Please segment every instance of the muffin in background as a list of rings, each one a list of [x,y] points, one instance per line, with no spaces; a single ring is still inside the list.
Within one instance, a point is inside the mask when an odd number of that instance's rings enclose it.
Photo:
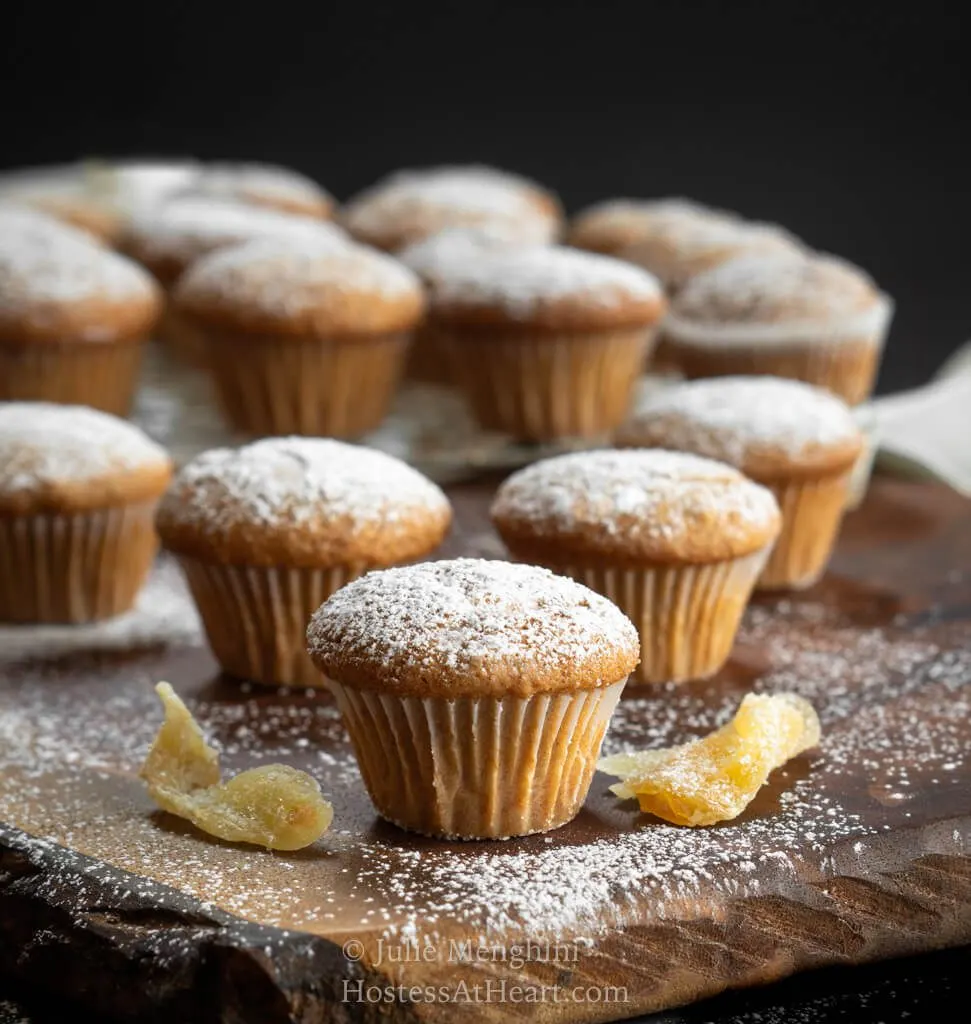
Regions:
[[[451,506],[438,487],[401,461],[377,451],[323,439],[291,437],[266,439],[238,449],[218,449],[205,452],[186,465],[177,475],[158,510],[158,527],[164,546],[179,557],[217,660],[228,673],[269,685],[323,686],[323,681],[306,654],[305,633],[311,615],[334,591],[365,571],[423,557],[441,543],[451,523]]]
[[[274,165],[258,163],[227,163],[205,163],[182,194],[208,197],[267,208],[298,216],[321,220],[330,219],[334,213],[335,201],[329,193],[310,178],[291,169]]]
[[[576,583],[533,566],[460,558],[371,573],[340,590],[315,613],[306,634],[311,659],[327,677],[352,741],[364,781],[379,815],[405,829],[441,838],[496,839],[550,831],[576,816],[588,792],[607,724],[638,654],[637,631],[614,605]]]
[[[225,414],[234,428],[253,435],[297,434],[357,437],[377,427],[389,410],[411,335],[423,316],[425,302],[420,282],[406,267],[382,253],[349,243],[311,237],[305,240],[264,241],[223,249],[195,263],[179,282],[173,298],[177,315],[199,338]]]
[[[358,240],[387,251],[393,252],[451,227],[485,227],[505,233],[510,239],[525,243],[549,243],[557,237],[561,229],[562,213],[557,197],[532,181],[514,174],[478,165],[400,170],[350,199],[341,211],[340,222]]]
[[[522,243],[510,239],[501,226],[482,226],[473,228],[450,228],[410,245],[395,253],[396,258],[415,273],[427,287],[446,278],[465,263],[491,251],[520,247]],[[432,322],[426,321],[415,331],[404,376],[413,380],[444,385],[454,385],[456,376],[449,363],[449,349],[441,343],[438,331]]]
[[[624,252],[637,243],[650,238],[672,221],[706,218],[719,218],[728,223],[741,223],[741,218],[730,213],[714,209],[694,200],[678,197],[651,199],[619,198],[601,201],[581,210],[570,220],[565,243],[578,248],[613,256],[623,256]]]
[[[86,405],[127,416],[135,390],[143,343],[159,317],[160,292],[147,273],[127,259],[100,246],[75,230],[61,226],[40,213],[0,212],[0,401],[38,400]]]
[[[665,339],[683,374],[689,378],[728,375],[764,374],[797,379],[826,388],[854,406],[871,395],[894,306],[864,271],[832,256],[775,253],[740,257],[693,278],[674,299],[664,326]]]
[[[35,402],[0,403],[0,622],[41,623],[79,623],[110,618],[131,608],[151,566],[157,545],[153,521],[155,505],[171,478],[172,464],[165,451],[132,424],[90,408]]]
[[[715,211],[699,211],[664,217],[657,220],[652,231],[620,250],[617,255],[642,267],[656,276],[669,294],[675,295],[695,276],[743,255],[756,254],[771,257],[804,253],[805,249],[797,238],[778,225],[748,221]]]
[[[564,247],[531,247],[490,250],[455,263],[447,275],[431,280],[428,318],[481,427],[528,442],[602,435],[616,428],[626,415],[634,386],[666,306],[658,281],[641,269],[611,258]]]
[[[510,552],[521,561],[542,565],[579,581],[610,599],[630,617],[640,633],[641,659],[634,678],[645,683],[678,682],[704,678],[716,673],[728,659],[744,609],[780,530],[780,513],[773,494],[726,464],[688,454],[654,449],[574,453],[540,461],[510,476],[500,487],[490,510],[493,523]]]
[[[53,190],[49,193],[38,192],[25,197],[26,204],[85,234],[95,241],[113,247],[122,235],[123,222],[120,216],[107,205],[94,198],[81,194],[60,193]]]
[[[190,194],[175,197],[164,203],[146,208],[131,219],[120,242],[121,249],[149,270],[164,288],[169,298],[178,280],[191,265],[201,258],[220,249],[256,240],[273,239],[296,244],[312,240],[335,245],[349,240],[343,231],[333,224],[268,208],[211,196]],[[201,342],[189,325],[181,321],[172,302],[167,300],[157,335],[190,362],[199,363],[203,357]]]
[[[863,448],[863,437],[849,408],[841,399],[822,389],[797,381],[764,376],[715,378],[674,385],[651,394],[618,433],[617,444],[627,447],[664,448],[689,452],[728,463],[773,492],[782,512],[782,529],[756,588],[805,588],[816,582],[825,570],[836,541],[847,500],[851,478]]]

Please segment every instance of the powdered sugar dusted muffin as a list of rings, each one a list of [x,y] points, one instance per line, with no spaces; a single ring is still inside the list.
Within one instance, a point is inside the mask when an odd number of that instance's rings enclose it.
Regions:
[[[520,247],[522,242],[511,239],[501,226],[483,225],[469,228],[450,228],[408,246],[396,253],[396,258],[419,276],[426,285],[442,280],[469,261],[491,251]],[[415,333],[410,351],[406,374],[413,379],[448,385],[455,383],[455,374],[450,365],[448,347],[441,343],[439,332],[434,323],[426,321]]]
[[[489,251],[455,264],[449,274],[431,282],[429,319],[439,331],[455,372],[482,426],[529,442],[574,436],[592,437],[612,429],[625,417],[633,387],[666,305],[659,284],[650,274],[620,261],[566,247],[531,247]]]
[[[582,210],[571,219],[567,237],[568,244],[583,249],[618,256],[637,243],[649,238],[673,221],[703,218],[722,219],[727,223],[740,223],[741,219],[729,213],[715,210],[691,199],[674,197],[653,199],[618,198],[602,201]]]
[[[96,245],[77,232],[27,212],[0,214],[0,400],[43,400],[90,405],[123,415],[128,411],[134,391],[143,342],[159,316],[160,300],[157,287],[143,270],[125,258]]]
[[[790,254],[784,258],[763,255],[739,258],[697,277],[677,296],[665,325],[665,335],[686,377],[747,374],[766,374],[803,380],[829,389],[854,406],[871,394],[883,345],[892,314],[892,303],[863,271],[832,256],[802,256]]]
[[[780,529],[780,512],[772,493],[723,463],[688,454],[658,450],[585,452],[541,461],[512,475],[498,490],[491,512],[494,524],[513,556],[577,579],[611,599],[629,615],[640,631],[642,659],[636,676],[644,682],[680,681],[705,677],[717,671],[728,658],[742,613]]]
[[[742,255],[761,254],[769,256],[798,254],[803,251],[802,245],[794,236],[778,225],[749,221],[712,211],[676,216],[668,216],[657,221],[653,230],[616,254],[647,269],[659,279],[669,293],[675,294],[695,276]]]
[[[451,508],[441,489],[402,462],[378,451],[324,439],[288,437],[265,439],[240,449],[213,449],[190,462],[177,475],[158,512],[158,527],[165,547],[178,555],[201,615],[214,653],[226,672],[263,683],[314,686],[323,683],[305,653],[305,632],[311,613],[338,588],[368,569],[406,562],[424,556],[440,544],[451,522]]]
[[[324,220],[332,217],[334,209],[334,198],[310,178],[289,168],[257,163],[211,163],[203,166],[186,190],[187,194],[200,195],[274,209],[290,214]]]
[[[337,245],[348,239],[343,231],[334,225],[294,214],[233,200],[229,197],[189,193],[140,211],[130,221],[120,247],[146,267],[171,294],[178,279],[197,260],[220,249],[251,241],[272,239],[297,245],[309,242]],[[173,304],[168,302],[158,335],[191,362],[201,362],[204,356],[203,344],[189,326],[180,321]],[[202,178],[193,179],[193,190]]]
[[[307,634],[310,656],[330,681],[355,748],[364,781],[380,815],[402,827],[436,837],[499,838],[548,831],[573,819],[584,801],[610,715],[638,655],[637,631],[614,605],[580,585],[536,567],[461,558],[372,573],[338,591],[312,618]]]
[[[235,427],[252,434],[313,434],[354,437],[378,426],[390,405],[411,334],[424,313],[424,296],[419,280],[408,269],[387,256],[361,246],[315,240],[264,241],[221,250],[197,262],[181,279],[174,296],[176,312],[204,342],[206,358],[227,416]]]
[[[394,251],[451,227],[487,227],[523,243],[544,243],[552,241],[560,233],[561,211],[557,198],[527,178],[484,166],[470,165],[404,170],[392,174],[350,200],[342,210],[341,221],[352,235],[362,241],[388,251]]]
[[[618,432],[618,443],[625,446],[676,449],[726,461],[774,492],[783,514],[782,531],[760,578],[759,587],[805,587],[815,582],[826,568],[842,519],[852,472],[863,446],[863,437],[848,406],[836,396],[806,383],[770,377],[726,377],[695,381],[666,388],[648,397],[631,420]]]
[[[171,463],[166,452],[130,423],[90,408],[35,402],[0,403],[0,622],[83,622],[115,616],[131,607],[152,563],[156,547],[153,515],[155,506],[171,475]]]

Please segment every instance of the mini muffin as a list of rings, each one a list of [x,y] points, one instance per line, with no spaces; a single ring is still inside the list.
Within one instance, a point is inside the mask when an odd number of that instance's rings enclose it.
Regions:
[[[740,257],[693,279],[676,297],[664,326],[665,337],[682,372],[689,378],[728,375],[764,374],[798,379],[827,388],[853,406],[871,396],[893,305],[862,270],[831,256],[775,255]]]
[[[0,400],[39,400],[88,405],[121,415],[128,414],[135,389],[143,342],[159,317],[160,297],[152,278],[132,262],[89,241],[77,231],[47,221],[44,215],[25,211],[26,219],[12,214],[0,215]]]
[[[741,223],[741,219],[729,213],[715,210],[692,200],[680,198],[641,199],[619,198],[599,202],[582,210],[571,219],[566,239],[567,243],[575,247],[608,255],[619,256],[636,243],[650,238],[671,221],[705,218],[722,218],[727,223]]]
[[[311,663],[305,649],[305,631],[312,612],[339,587],[369,569],[406,562],[426,555],[441,543],[451,523],[451,507],[440,489],[406,464],[381,452],[328,440],[289,437],[266,439],[237,450],[219,449],[204,452],[178,473],[159,509],[157,523],[164,546],[179,557],[217,660],[228,673],[272,685],[321,686],[323,682]]]
[[[691,382],[666,388],[648,397],[632,420],[621,429],[616,440],[623,446],[676,449],[727,462],[774,493],[782,513],[782,530],[759,580],[758,587],[808,587],[822,575],[834,545],[846,504],[851,476],[863,447],[863,437],[848,406],[834,395],[805,383],[769,377],[726,377]]]
[[[255,163],[211,163],[205,165],[186,190],[186,194],[200,195],[268,208],[299,216],[325,220],[333,216],[335,200],[313,180],[297,172],[284,167]]]
[[[27,204],[76,229],[105,245],[112,246],[119,240],[122,232],[122,220],[119,214],[104,203],[81,192],[74,194],[68,192],[60,193],[53,190],[49,193],[30,194],[24,198]]]
[[[121,248],[148,269],[166,290],[170,298],[174,286],[189,266],[202,257],[223,248],[261,239],[273,239],[296,244],[319,240],[324,244],[338,244],[346,239],[345,232],[333,225],[293,214],[218,197],[188,194],[175,197],[167,202],[147,208],[133,217],[121,242]],[[180,321],[172,303],[168,301],[158,335],[191,362],[200,362],[202,355],[202,343],[189,326]]]
[[[498,490],[491,512],[493,522],[513,556],[573,577],[610,598],[628,614],[640,631],[642,660],[635,677],[644,682],[683,681],[707,677],[719,670],[728,658],[743,611],[780,529],[780,512],[772,493],[723,463],[688,454],[659,450],[581,452],[538,462],[512,475]]]
[[[639,652],[636,629],[614,605],[579,584],[538,568],[495,561],[459,559],[371,573],[339,591],[313,615],[307,634],[310,656],[329,681],[351,738],[366,787],[380,816],[406,829],[442,838],[501,838],[547,831],[565,824],[578,813],[588,791],[607,724]]]
[[[29,402],[0,403],[0,621],[26,623],[80,623],[112,617],[131,608],[152,564],[157,545],[153,521],[155,507],[171,476],[172,466],[166,452],[132,424],[90,408]]]
[[[489,227],[523,243],[547,243],[557,238],[563,216],[557,198],[529,179],[487,167],[472,165],[403,170],[389,176],[350,200],[342,211],[341,222],[355,238],[381,249],[392,252],[451,227]]]
[[[182,278],[173,296],[178,315],[200,339],[226,415],[234,428],[256,435],[304,434],[355,437],[377,427],[388,411],[404,361],[409,339],[424,313],[424,293],[416,276],[391,258],[361,246],[317,240],[283,243],[266,241],[222,250],[196,263]]]
[[[450,228],[406,247],[395,254],[396,258],[419,276],[427,287],[449,276],[455,268],[485,252],[516,247],[522,244],[510,238],[501,225],[470,228]],[[449,367],[447,349],[441,344],[434,324],[425,321],[416,332],[410,348],[406,374],[411,379],[431,383],[447,385],[454,383],[455,376]]]
[[[778,225],[748,221],[715,211],[699,211],[658,218],[650,231],[617,252],[618,256],[642,267],[656,276],[669,294],[675,295],[695,276],[743,255],[757,254],[769,256],[799,254],[803,252],[803,246],[795,237]]]
[[[62,238],[66,235],[79,244],[98,245],[98,240],[88,233],[68,224],[36,206],[17,199],[0,198],[0,240],[10,236],[21,236],[48,238]]]
[[[481,426],[529,442],[575,437],[596,437],[615,428],[625,418],[634,386],[666,305],[659,284],[650,274],[618,260],[564,247],[532,247],[492,250],[454,264],[448,274],[431,281],[429,319]]]

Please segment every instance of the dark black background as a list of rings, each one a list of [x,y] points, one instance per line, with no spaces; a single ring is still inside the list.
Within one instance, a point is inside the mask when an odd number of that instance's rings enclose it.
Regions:
[[[12,166],[92,155],[181,154],[274,160],[308,171],[342,197],[396,166],[477,159],[524,171],[559,190],[570,209],[606,195],[687,194],[758,217],[782,221],[812,244],[860,262],[897,299],[898,311],[882,379],[883,390],[922,382],[969,331],[969,308],[965,301],[971,204],[966,144],[971,121],[971,63],[962,44],[968,5],[659,2],[520,5],[484,0],[461,2],[226,5],[198,2],[115,6],[19,4],[0,29],[0,68],[4,101],[1,164]]]

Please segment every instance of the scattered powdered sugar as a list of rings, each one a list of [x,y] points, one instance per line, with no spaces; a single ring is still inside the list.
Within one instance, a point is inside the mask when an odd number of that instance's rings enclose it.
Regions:
[[[873,283],[865,273],[844,260],[830,256],[808,256],[797,253],[751,253],[738,256],[695,276],[679,293],[672,306],[672,321],[726,322],[730,324],[770,324],[805,321],[823,323],[872,313],[880,298]]]
[[[307,634],[310,650],[356,656],[375,666],[396,667],[433,664],[454,672],[487,678],[499,663],[514,659],[524,671],[547,668],[550,672],[599,656],[638,650],[637,633],[630,621],[610,602],[580,584],[537,567],[507,562],[466,558],[428,563],[371,573],[341,588],[313,617]]]
[[[92,408],[40,402],[0,403],[0,495],[31,493],[65,481],[80,481],[96,479],[108,474],[167,464],[169,460],[165,450],[133,424]]]
[[[425,229],[416,233],[421,236],[449,226],[503,220],[521,241],[549,242],[555,234],[558,219],[556,213],[544,207],[548,201],[537,185],[525,178],[484,166],[472,165],[400,170],[350,200],[344,210],[343,221],[352,232],[367,235],[379,235],[400,225],[422,225]]]
[[[130,231],[140,256],[148,260],[169,259],[189,262],[204,254],[223,247],[259,239],[275,239],[288,243],[312,242],[317,241],[336,243],[347,240],[343,230],[332,224],[277,210],[208,196],[189,195],[143,210],[132,221]]]
[[[852,445],[861,435],[854,416],[844,402],[827,391],[799,381],[761,376],[757,377],[723,377],[682,383],[649,393],[619,433],[619,441],[625,445],[660,444],[679,450],[683,449],[740,466],[751,452],[779,451],[796,460],[806,450]]]
[[[599,308],[612,309],[634,302],[656,302],[662,297],[661,287],[653,276],[640,268],[613,258],[566,247],[548,246],[532,246],[521,248],[483,251],[479,259],[469,259],[453,266],[450,274],[432,282],[432,304],[455,305],[497,305],[512,316],[526,318],[546,304],[566,299],[581,299]]]
[[[217,536],[242,524],[291,527],[302,522],[342,521],[362,526],[406,520],[422,510],[440,514],[449,504],[440,488],[404,462],[383,452],[330,439],[301,437],[266,438],[238,449],[220,448],[200,454],[179,471],[162,506],[170,521],[196,525],[207,536]]]
[[[26,204],[30,201],[26,196],[21,204],[15,197],[10,199],[0,199],[0,239],[16,236],[18,245],[31,245],[31,239],[62,238],[66,235],[78,244],[98,245],[91,235],[70,225],[39,208]]]
[[[9,213],[0,216],[0,318],[7,320],[25,316],[37,321],[42,315],[43,307],[84,302],[88,300],[125,302],[139,300],[151,301],[155,290],[151,278],[139,267],[126,258],[103,248],[86,236],[58,225],[49,228],[42,214],[35,224],[31,213],[26,220]],[[21,225],[8,230],[5,221]]]
[[[555,534],[558,530],[573,534],[589,529],[591,537],[602,534],[635,544],[651,539],[676,544],[691,539],[699,529],[711,530],[715,522],[720,537],[729,539],[759,531],[771,531],[779,517],[778,507],[771,493],[727,465],[691,454],[653,449],[634,449],[571,453],[535,463],[513,474],[499,489],[491,511],[497,521],[534,527],[537,533]]]
[[[342,237],[324,237],[288,240],[266,239],[221,249],[201,259],[190,268],[179,283],[178,294],[181,301],[195,305],[237,301],[274,315],[295,316],[324,307],[329,303],[339,305],[354,294],[393,299],[414,297],[417,305],[421,292],[419,280],[408,268],[384,254],[351,243]]]

